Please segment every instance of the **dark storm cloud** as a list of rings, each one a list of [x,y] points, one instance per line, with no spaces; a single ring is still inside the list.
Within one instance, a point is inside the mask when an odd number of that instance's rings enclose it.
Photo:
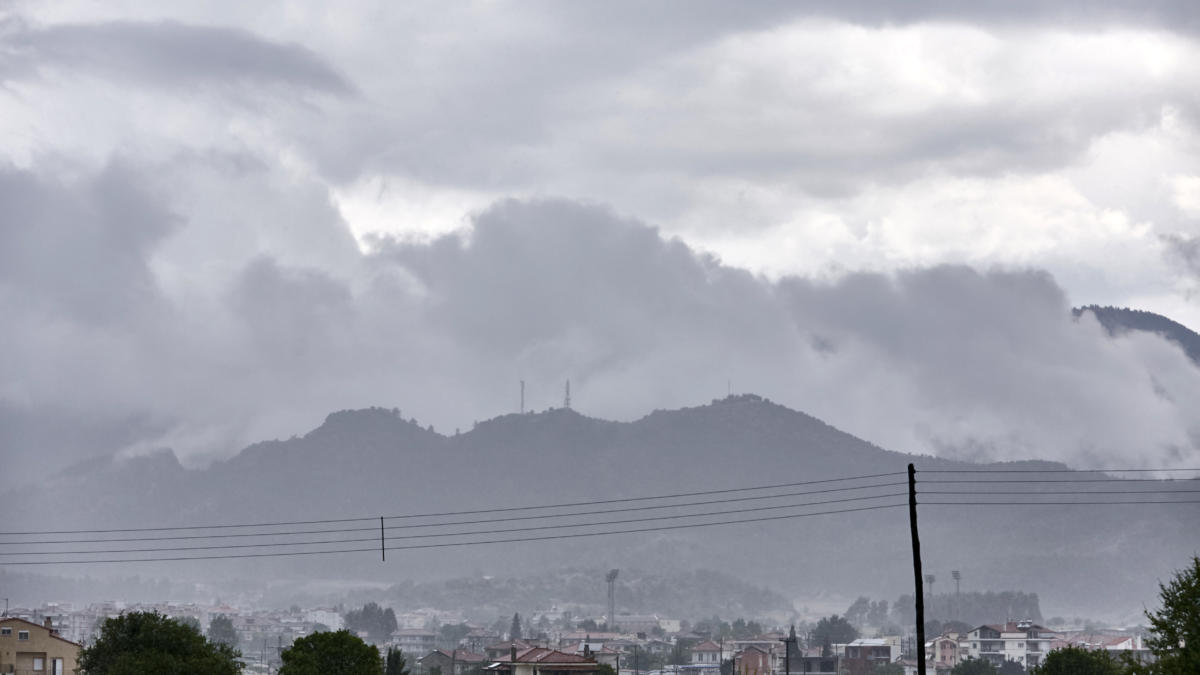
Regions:
[[[68,24],[36,27],[10,22],[2,36],[10,59],[32,68],[48,65],[96,73],[104,76],[136,79],[159,86],[178,88],[204,84],[285,85],[342,94],[352,93],[353,87],[345,78],[313,52],[299,45],[273,43],[245,30],[234,28],[197,26],[167,21],[153,23],[119,21],[106,23]]]
[[[22,301],[22,284],[54,284],[34,269],[4,277],[4,412],[31,420],[9,444],[57,436],[32,429],[51,412],[81,411],[108,438],[121,438],[116,420],[137,419],[141,437],[127,446],[136,451],[170,445],[182,454],[229,453],[252,441],[304,432],[330,410],[371,405],[394,406],[445,431],[512,410],[517,379],[525,379],[534,409],[558,404],[563,381],[571,378],[578,409],[599,416],[634,418],[656,408],[692,405],[724,394],[727,382],[801,409],[890,448],[1009,459],[1034,455],[1083,462],[1128,463],[1127,448],[1139,447],[1139,461],[1160,463],[1196,455],[1187,434],[1198,426],[1194,411],[1179,403],[1200,396],[1200,374],[1176,348],[1154,337],[1110,340],[1093,320],[1073,321],[1061,289],[1042,271],[981,272],[962,267],[940,267],[891,275],[859,274],[824,283],[794,279],[773,283],[699,254],[654,229],[596,206],[553,201],[503,201],[475,217],[473,230],[425,243],[380,242],[349,277],[280,263],[266,256],[253,259],[214,297],[195,297],[196,289],[149,304],[129,330],[93,330],[86,305],[67,302],[52,326],[35,321],[41,305]],[[43,227],[97,212],[77,205],[62,213],[50,205],[87,203],[90,181],[67,192],[32,188],[36,179],[11,176],[30,196],[21,213]],[[124,248],[126,267],[143,271],[165,224],[106,242]],[[89,276],[97,298],[130,286],[125,276]],[[53,265],[56,246],[23,244],[26,258]],[[156,222],[162,209],[141,207],[129,217]],[[26,445],[5,452],[37,453]],[[18,223],[6,215],[5,233]]]
[[[1194,280],[1200,280],[1200,236],[1172,233],[1159,236],[1166,248],[1166,253],[1169,260],[1181,266]]]
[[[155,195],[149,193],[137,171],[115,162],[94,176],[78,180],[57,180],[10,167],[0,169],[0,203],[5,213],[0,218],[0,283],[12,289],[19,299],[51,314],[60,313],[92,322],[116,321],[157,301],[157,288],[145,261],[153,247],[173,229],[178,220]]]

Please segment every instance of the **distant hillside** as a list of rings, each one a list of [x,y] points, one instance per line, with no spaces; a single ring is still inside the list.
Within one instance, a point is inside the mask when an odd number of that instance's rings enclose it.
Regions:
[[[575,568],[522,577],[464,578],[422,583],[406,582],[392,586],[381,597],[394,606],[462,610],[471,618],[482,621],[519,611],[526,615],[535,610],[556,607],[570,611],[577,616],[595,616],[606,612],[605,568]],[[615,586],[618,613],[657,614],[665,617],[684,618],[708,616],[717,608],[727,616],[754,618],[776,615],[786,617],[793,613],[792,603],[777,592],[748,584],[729,575],[708,570],[698,570],[666,573],[624,568]]]
[[[132,460],[99,462],[2,496],[8,522],[43,530],[179,526],[216,523],[279,522],[481,510],[480,519],[494,508],[606,500],[899,472],[912,460],[921,470],[975,468],[981,465],[889,452],[803,414],[750,394],[679,410],[657,411],[629,424],[593,419],[568,409],[497,417],[461,434],[444,436],[384,408],[337,412],[304,437],[259,443],[202,471],[183,468],[168,451]],[[45,568],[49,574],[142,574],[220,583],[237,578],[295,584],[342,579],[394,585],[401,596],[422,603],[452,594],[453,586],[437,587],[439,579],[484,577],[526,579],[564,569],[639,569],[661,577],[710,569],[787,593],[798,605],[814,597],[895,597],[911,590],[908,524],[904,508],[731,525],[471,547],[445,547],[389,551],[386,563],[371,553],[121,565]],[[1156,579],[1165,578],[1196,549],[1200,508],[1184,506],[921,507],[925,570],[947,579],[950,569],[962,570],[965,590],[1017,590],[1037,593],[1047,614],[1093,613],[1116,607],[1137,609],[1157,596]],[[371,548],[374,535],[370,521],[362,533],[338,532],[336,524],[315,526],[325,540],[348,539],[352,548]],[[881,502],[903,504],[903,476],[880,477],[877,493],[896,495]],[[399,530],[388,535],[391,545],[454,542]],[[694,609],[730,601],[694,590],[676,606]],[[487,533],[537,522],[471,526]],[[524,587],[519,584],[506,596],[502,589],[478,589],[514,600]],[[750,508],[763,503],[713,504],[714,509]],[[1029,462],[1005,467],[1063,468],[1056,464]],[[808,500],[839,499],[846,494],[811,494]],[[827,511],[859,505],[848,501],[819,507]],[[604,520],[646,516],[638,513],[616,513]],[[536,592],[556,599],[558,591],[549,586]],[[631,596],[630,607],[651,607]],[[657,601],[677,592],[664,587]]]
[[[1077,317],[1086,311],[1091,312],[1110,334],[1115,336],[1130,331],[1140,331],[1156,333],[1180,346],[1194,363],[1200,366],[1200,335],[1185,326],[1159,314],[1134,309],[1089,305],[1073,309],[1073,315]]]

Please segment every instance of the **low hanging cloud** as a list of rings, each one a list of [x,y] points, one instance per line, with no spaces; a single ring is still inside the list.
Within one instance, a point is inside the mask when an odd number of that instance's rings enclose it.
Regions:
[[[699,404],[733,390],[760,393],[891,449],[982,459],[1057,458],[1079,466],[1164,466],[1197,461],[1200,420],[1189,401],[1200,400],[1200,373],[1177,347],[1151,334],[1110,338],[1088,314],[1073,320],[1065,294],[1045,271],[942,266],[890,274],[852,274],[826,281],[790,277],[773,282],[725,264],[605,207],[562,200],[501,201],[475,216],[469,229],[426,242],[385,240],[336,270],[278,260],[267,252],[252,258],[212,287],[163,286],[154,257],[182,235],[160,195],[121,188],[139,174],[114,168],[89,180],[49,185],[34,173],[10,169],[1,184],[22,197],[19,221],[9,209],[0,221],[6,250],[23,261],[0,277],[0,310],[10,319],[1,335],[0,416],[9,421],[0,442],[16,476],[101,451],[137,452],[167,445],[192,462],[231,454],[250,442],[306,432],[331,410],[372,405],[394,406],[443,432],[516,409],[517,380],[525,380],[531,408],[559,405],[564,381],[570,378],[577,409],[602,418],[633,419],[656,409]],[[124,260],[119,271],[93,273],[71,255],[76,214],[123,214],[94,222],[114,230],[102,241],[120,248],[104,259]],[[97,325],[90,298],[117,303],[104,311],[123,320]],[[333,212],[324,227],[345,230]],[[63,300],[30,301],[41,292]]]

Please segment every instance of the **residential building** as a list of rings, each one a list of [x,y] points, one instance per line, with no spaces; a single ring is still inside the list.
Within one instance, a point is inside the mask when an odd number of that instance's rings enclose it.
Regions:
[[[407,654],[417,657],[427,654],[435,649],[437,645],[437,634],[431,631],[420,629],[398,629],[391,634],[391,644]]]
[[[871,673],[878,665],[883,665],[895,662],[901,655],[900,637],[881,638],[857,639],[845,645],[842,650],[844,667],[846,672],[852,675]]]
[[[486,655],[476,653],[461,649],[450,651],[437,649],[416,660],[421,672],[427,675],[435,672],[444,675],[468,675],[480,671],[486,663]]]
[[[1029,620],[979,626],[968,633],[966,638],[967,658],[986,660],[997,666],[1009,660],[1015,661],[1027,669],[1031,669],[1041,664],[1050,650],[1052,641],[1058,639],[1061,635],[1043,626],[1038,625]]]
[[[961,636],[956,632],[948,632],[934,638],[926,643],[926,659],[928,663],[940,669],[951,669],[968,656],[967,649]]]
[[[749,645],[737,653],[734,658],[734,675],[773,675],[773,656],[770,650],[758,645]]]
[[[75,671],[81,645],[62,638],[53,630],[49,618],[43,625],[17,618],[10,617],[0,619],[0,673],[28,673],[40,675],[67,675]]]
[[[722,646],[717,643],[710,640],[706,640],[693,647],[691,651],[691,661],[693,665],[714,665],[719,668],[722,658]]]

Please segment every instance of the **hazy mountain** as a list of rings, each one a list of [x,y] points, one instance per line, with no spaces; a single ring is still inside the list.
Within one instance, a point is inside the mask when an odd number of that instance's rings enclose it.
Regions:
[[[1110,335],[1116,336],[1132,331],[1139,331],[1155,333],[1179,345],[1194,362],[1200,365],[1200,335],[1183,325],[1164,316],[1146,311],[1106,306],[1089,305],[1073,309],[1073,314],[1077,317],[1086,311],[1093,314]]]
[[[254,444],[229,460],[202,470],[186,469],[167,451],[124,461],[93,462],[3,497],[11,521],[25,530],[67,530],[313,520],[422,514],[660,495],[902,471],[913,460],[921,471],[979,466],[889,452],[800,413],[751,395],[728,397],[700,407],[655,412],[630,424],[593,419],[569,409],[500,416],[461,434],[441,435],[394,410],[372,409],[336,412],[304,437]],[[907,511],[895,508],[748,524],[483,546],[390,551],[384,563],[374,553],[36,569],[50,573],[170,574],[172,578],[293,580],[367,579],[390,584],[461,576],[508,575],[581,567],[631,567],[654,571],[714,569],[785,592],[796,598],[868,595],[893,598],[912,589]],[[950,569],[962,570],[965,590],[1020,590],[1039,593],[1045,613],[1132,612],[1155,599],[1156,583],[1196,550],[1198,506],[926,506],[920,508],[925,571],[948,581]],[[351,539],[335,548],[372,548],[378,541],[378,520],[313,525],[310,530],[357,530],[309,535],[312,540]],[[921,491],[958,488],[967,495],[922,496],[923,502],[977,499],[985,487],[926,483],[940,474],[922,474]],[[388,545],[446,543],[453,539],[412,538],[428,529],[390,531]],[[119,549],[204,545],[204,540],[112,544]],[[898,495],[881,503],[903,504],[902,476],[874,480],[896,484],[873,492]],[[539,524],[517,521],[467,527],[483,533]],[[206,556],[214,551],[191,550],[148,554],[103,555]],[[532,532],[475,536],[492,539],[546,534]],[[706,509],[750,508],[752,503],[714,505]],[[851,502],[813,508],[827,510],[857,506]],[[600,520],[645,516],[617,512]],[[389,523],[447,522],[451,517]],[[846,496],[834,493],[807,497],[816,500]],[[1045,491],[1063,488],[1057,484],[1036,484]],[[662,525],[653,521],[610,528]],[[1020,467],[1055,467],[1044,463],[1023,463]],[[729,517],[776,515],[771,511]]]

